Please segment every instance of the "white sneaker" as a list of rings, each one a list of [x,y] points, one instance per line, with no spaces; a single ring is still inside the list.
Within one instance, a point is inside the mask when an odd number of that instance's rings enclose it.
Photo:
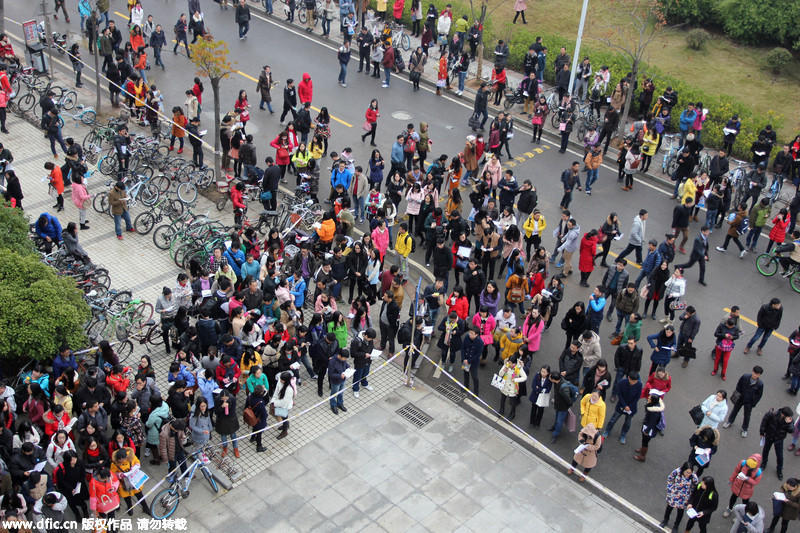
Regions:
[[[388,85],[384,83],[383,85],[382,83],[382,88],[389,88],[389,85]]]
[[[150,457],[151,453],[149,448],[146,447],[144,451],[144,456],[146,457]]]
[[[726,249],[721,247],[722,246],[717,246],[716,249],[718,252],[725,253],[726,251]]]
[[[366,385],[365,388],[366,390],[370,391],[374,391],[374,387],[370,385]]]
[[[741,436],[742,438],[746,438],[748,435],[748,431],[746,430],[742,430],[741,432]]]
[[[359,393],[358,391],[354,391],[353,394],[355,398],[359,398]]]
[[[739,255],[740,259],[744,257],[746,255],[747,251],[746,249],[744,250],[742,250]]]
[[[726,429],[730,427],[731,425],[731,423],[730,422],[726,422],[723,424],[723,428]]]
[[[347,87],[346,83],[342,83],[341,85],[344,89],[345,88]]]

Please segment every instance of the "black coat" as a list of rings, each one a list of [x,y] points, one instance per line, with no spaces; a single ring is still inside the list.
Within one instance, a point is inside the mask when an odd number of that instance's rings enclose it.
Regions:
[[[393,300],[388,303],[384,301],[381,306],[379,317],[383,315],[384,309],[386,309],[386,313],[388,322],[391,327],[396,329],[399,325],[399,320],[400,308],[398,304]]]
[[[278,165],[273,164],[265,170],[264,175],[262,181],[262,190],[276,191],[279,187],[281,176],[281,171]]]
[[[785,438],[787,434],[793,432],[793,423],[785,421],[783,416],[779,410],[772,409],[766,413],[762,419],[760,426],[759,434],[768,440],[775,441],[779,441]]]
[[[780,326],[783,308],[775,309],[769,304],[763,304],[758,311],[757,320],[758,327],[766,329],[775,330]]]
[[[529,189],[519,191],[519,197],[517,200],[517,208],[520,212],[530,214],[535,208],[538,202],[538,195],[534,189]]]
[[[564,372],[565,374],[561,377],[576,385],[578,384],[579,376],[583,361],[583,357],[580,351],[578,351],[574,354],[572,354],[569,347],[566,347],[560,356],[558,362],[558,369],[559,373]]]
[[[350,345],[350,353],[353,360],[353,367],[357,369],[366,367],[371,362],[367,355],[371,353],[374,348],[374,342],[363,339],[360,335],[353,338]]]
[[[755,384],[750,382],[751,377],[751,373],[746,373],[739,378],[735,389],[741,396],[741,403],[744,405],[755,406],[760,400],[762,396],[764,387],[761,379],[758,379]]]
[[[614,365],[616,369],[623,370],[626,375],[633,371],[639,372],[641,369],[642,357],[643,353],[642,349],[637,346],[633,351],[629,350],[627,344],[618,346],[615,352],[614,359]]]
[[[455,352],[460,351],[462,343],[462,338],[466,330],[466,325],[465,321],[461,319],[457,319],[457,325],[451,334],[450,345],[451,350]],[[446,319],[439,325],[438,329],[442,332],[436,345],[443,350],[446,348],[445,341],[445,325],[450,321]]]
[[[699,482],[693,489],[692,493],[689,499],[689,503],[695,511],[703,513],[703,517],[698,520],[706,522],[710,519],[711,515],[718,507],[719,496],[717,491],[711,491],[701,488]]]

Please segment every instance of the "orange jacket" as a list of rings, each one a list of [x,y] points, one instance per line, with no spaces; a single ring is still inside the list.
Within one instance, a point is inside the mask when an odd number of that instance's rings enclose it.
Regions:
[[[316,231],[319,237],[320,241],[325,242],[331,242],[334,238],[336,227],[335,222],[331,219],[322,221],[320,227]]]
[[[130,367],[125,367],[122,373],[118,374],[110,373],[106,378],[106,384],[115,392],[122,392],[128,389],[130,383],[130,379],[125,376],[125,373],[131,370]]]
[[[50,179],[49,183],[52,185],[55,190],[59,195],[63,194],[64,190],[64,184],[62,172],[60,167],[56,165],[50,172]]]

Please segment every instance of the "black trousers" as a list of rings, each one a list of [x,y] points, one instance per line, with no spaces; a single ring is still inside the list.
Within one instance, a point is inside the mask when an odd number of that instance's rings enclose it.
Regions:
[[[702,257],[693,253],[690,257],[690,260],[686,263],[680,265],[676,265],[676,268],[681,268],[685,269],[691,267],[697,262],[699,266],[700,274],[699,280],[704,282],[705,270],[705,257]]]
[[[296,116],[297,116],[296,112],[292,106],[287,102],[284,102],[283,107],[282,113],[280,117],[280,121],[283,122],[286,116],[289,112],[291,112],[292,118],[292,120],[296,120]]]
[[[395,340],[397,332],[397,328],[380,322],[380,333],[381,337],[380,342],[380,349],[385,349],[388,341],[389,350],[393,355],[395,350]]]
[[[474,396],[479,396],[479,365],[475,364],[470,365],[469,371],[463,370],[463,376],[464,386],[472,391],[476,395]],[[470,386],[470,377],[472,380],[472,386]]]
[[[320,361],[312,361],[314,371],[317,375],[317,388],[318,396],[322,396],[323,392],[323,385],[326,373],[327,373],[327,362]]]

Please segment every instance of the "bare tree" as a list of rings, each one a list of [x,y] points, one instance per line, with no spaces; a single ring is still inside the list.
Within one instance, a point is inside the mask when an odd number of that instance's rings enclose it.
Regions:
[[[474,0],[469,0],[470,9],[473,20],[478,20],[480,29],[480,40],[477,49],[477,68],[476,77],[481,80],[482,73],[484,50],[483,32],[484,30],[484,21],[508,0],[502,0],[494,4],[491,10],[488,9],[488,0],[481,0],[480,5],[480,12],[478,16],[476,16]]]
[[[630,60],[631,68],[631,79],[626,95],[623,114],[620,123],[620,131],[624,131],[630,111],[635,82],[638,78],[639,68],[648,47],[666,24],[666,20],[657,0],[624,0],[605,0],[606,4],[601,14],[597,15],[611,22],[603,27],[601,36],[594,38],[607,46],[620,52]]]

